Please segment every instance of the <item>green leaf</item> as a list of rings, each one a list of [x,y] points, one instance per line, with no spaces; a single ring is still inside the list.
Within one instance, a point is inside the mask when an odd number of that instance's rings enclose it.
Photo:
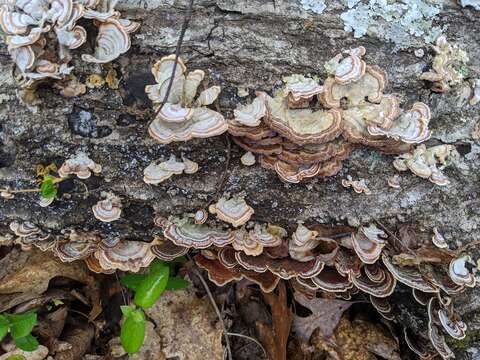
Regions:
[[[10,330],[11,334],[14,339],[24,337],[30,334],[34,327],[37,323],[37,314],[34,312],[29,312],[22,314],[6,314],[6,317],[9,322],[10,326]]]
[[[144,281],[147,276],[148,275],[140,274],[130,274],[123,276],[120,280],[121,284],[134,291],[136,291],[139,285]]]
[[[120,338],[123,349],[129,354],[132,354],[138,352],[143,344],[145,336],[145,328],[146,324],[145,319],[145,315],[141,309],[134,309],[130,307],[126,306],[122,306],[122,311],[125,316],[125,320],[121,327],[121,331]],[[124,310],[124,308],[129,308],[129,310]]]
[[[0,341],[5,337],[8,332],[9,327],[9,323],[5,316],[0,314]]]
[[[154,265],[151,269],[151,271],[146,277],[140,284],[136,290],[134,300],[135,304],[143,308],[148,308],[152,306],[156,301],[161,294],[165,289],[168,282],[169,275],[170,269],[168,265],[164,264],[161,265],[157,263],[157,265],[151,264]]]
[[[15,343],[18,348],[24,351],[28,351],[29,352],[33,351],[37,349],[39,345],[38,341],[33,335],[29,334],[29,335],[22,337],[14,338]]]
[[[41,196],[47,199],[50,199],[55,197],[57,193],[57,187],[54,182],[54,178],[50,176],[45,176],[41,185],[40,190]]]
[[[166,287],[166,290],[177,290],[186,288],[190,285],[188,281],[181,278],[175,277],[170,277],[168,280]]]
[[[155,259],[151,264],[149,267],[149,274],[153,273],[157,273],[162,272],[165,266],[168,266],[168,263],[158,259]]]

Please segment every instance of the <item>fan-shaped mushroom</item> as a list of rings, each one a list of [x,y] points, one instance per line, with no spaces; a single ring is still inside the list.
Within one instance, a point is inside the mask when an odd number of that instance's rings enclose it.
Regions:
[[[210,205],[209,209],[210,213],[214,214],[221,220],[229,223],[236,227],[240,226],[246,223],[250,218],[254,212],[253,208],[249,206],[243,198],[239,196],[234,196],[229,199],[223,197],[219,199],[217,203]]]
[[[96,163],[91,159],[90,159],[86,153],[79,151],[74,155],[64,162],[60,168],[59,168],[58,172],[61,177],[66,177],[72,174],[76,175],[80,179],[86,179],[90,177],[92,173],[99,174],[102,170],[101,165]]]

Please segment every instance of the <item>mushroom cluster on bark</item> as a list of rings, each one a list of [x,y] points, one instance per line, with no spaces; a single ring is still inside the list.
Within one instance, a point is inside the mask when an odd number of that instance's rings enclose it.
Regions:
[[[308,297],[324,294],[349,300],[361,293],[366,294],[372,305],[382,317],[393,322],[396,318],[396,305],[389,300],[398,285],[411,287],[412,299],[425,307],[426,327],[424,332],[413,337],[405,324],[405,342],[417,355],[422,352],[429,357],[437,353],[447,360],[452,353],[445,341],[445,333],[459,340],[465,336],[466,327],[454,310],[452,297],[475,284],[475,278],[469,269],[470,257],[459,255],[439,245],[438,230],[434,231],[434,242],[430,237],[427,244],[409,244],[413,252],[418,252],[420,260],[413,255],[403,252],[395,245],[391,235],[374,225],[362,226],[357,229],[346,226],[331,227],[320,225],[306,226],[300,222],[290,237],[285,229],[272,225],[246,221],[233,228],[212,220],[207,220],[201,224],[195,222],[196,214],[166,219],[159,216],[154,222],[164,230],[160,242],[151,249],[160,259],[169,260],[185,254],[190,250],[200,250],[193,258],[198,265],[206,271],[210,280],[219,286],[235,281],[246,279],[260,286],[263,291],[272,292],[281,279],[290,280],[294,290]],[[239,219],[245,211],[234,211]],[[420,349],[415,345],[420,342],[425,344]]]
[[[375,148],[386,153],[403,153],[411,149],[411,144],[421,143],[430,137],[428,125],[431,116],[429,107],[421,102],[414,103],[410,111],[401,111],[397,96],[383,94],[387,81],[386,73],[378,67],[367,65],[363,59],[365,51],[362,46],[337,56],[328,62],[326,67],[330,75],[321,87],[315,80],[299,75],[284,78],[285,88],[273,97],[263,92],[257,92],[256,98],[249,104],[239,106],[234,112],[234,118],[229,121],[229,132],[240,147],[258,156],[261,166],[276,171],[283,181],[296,183],[310,177],[335,175],[342,168],[342,160],[346,159],[355,146],[359,144]]]
[[[100,63],[109,63],[130,49],[130,34],[139,28],[139,24],[120,17],[120,12],[114,9],[118,1],[100,0],[55,0],[51,1],[41,0],[25,1],[15,0],[6,2],[0,9],[0,26],[6,35],[5,40],[9,52],[22,76],[22,87],[33,88],[41,81],[47,79],[63,79],[70,74],[73,68],[68,65],[72,58],[71,51],[80,47],[87,41],[87,32],[85,28],[77,23],[81,20],[90,20],[98,29],[96,40],[96,46],[93,54],[83,54],[82,59],[87,62]]]

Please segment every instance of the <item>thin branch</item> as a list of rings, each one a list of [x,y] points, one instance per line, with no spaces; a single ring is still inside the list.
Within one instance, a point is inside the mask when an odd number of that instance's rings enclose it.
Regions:
[[[172,74],[169,80],[168,86],[163,100],[160,104],[155,114],[154,119],[158,116],[158,114],[163,106],[167,101],[171,91],[173,84],[177,66],[179,55],[180,57],[180,52],[184,37],[190,21],[191,19],[194,0],[190,0],[187,9],[182,26],[182,27],[177,43],[175,53],[175,62],[172,70]]]
[[[230,336],[234,336],[247,339],[252,341],[258,345],[262,350],[265,357],[266,358],[268,357],[267,353],[265,349],[261,343],[256,339],[252,337],[245,335],[237,333],[232,333],[228,332],[227,335]]]
[[[203,277],[197,269],[194,269],[194,272],[198,277],[202,283],[203,286],[212,304],[223,329],[224,336],[226,345],[226,348],[229,360],[233,359],[230,345],[229,336],[228,338],[229,333],[228,333],[224,322],[222,316],[218,307],[208,286],[208,285]]]

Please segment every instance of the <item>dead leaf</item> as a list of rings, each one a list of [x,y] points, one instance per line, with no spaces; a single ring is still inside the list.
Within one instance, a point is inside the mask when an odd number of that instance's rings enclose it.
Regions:
[[[77,281],[87,285],[87,293],[92,309],[92,314],[97,314],[100,310],[99,290],[98,285],[94,278],[90,274],[87,268],[83,262],[77,261],[70,263],[63,263],[50,253],[44,252],[37,249],[33,249],[29,251],[22,251],[17,248],[13,248],[4,258],[0,259],[0,311],[6,311],[12,307],[40,297],[48,288],[51,279],[58,277],[62,277]]]
[[[70,344],[71,348],[61,352],[58,352],[55,356],[54,360],[80,360],[83,356],[89,349],[94,336],[94,330],[93,326],[82,323],[76,323],[67,328],[62,336],[62,340]]]
[[[342,315],[354,302],[332,299],[324,299],[318,298],[312,299],[308,299],[299,293],[295,293],[295,300],[312,312],[311,316],[304,317],[294,316],[293,329],[298,338],[307,343],[315,329],[319,328],[319,330],[323,337],[327,339],[331,337],[340,320]]]
[[[314,347],[313,351],[317,354],[323,352],[327,352],[329,356],[328,359],[349,360],[372,360],[376,359],[376,355],[387,360],[400,360],[400,351],[397,342],[393,339],[389,333],[379,326],[364,320],[358,320],[350,321],[344,316],[340,321],[333,335],[333,343],[325,339],[320,332],[316,332],[312,337],[311,342]]]
[[[118,89],[119,87],[119,83],[120,81],[117,76],[118,76],[117,71],[113,68],[115,67],[110,67],[105,78],[105,82],[106,82],[110,89]]]
[[[156,331],[162,339],[162,345],[161,349],[167,358],[173,358],[177,357],[181,360],[221,360],[224,350],[222,344],[222,327],[218,320],[216,314],[213,310],[208,298],[198,298],[193,288],[189,288],[175,291],[165,291],[152,308],[146,310],[146,314],[156,325]]]
[[[271,360],[286,360],[287,343],[290,332],[293,316],[291,309],[287,306],[286,288],[284,283],[282,280],[277,287],[278,291],[278,296],[274,292],[270,293],[262,293],[265,300],[270,307],[272,318],[272,325],[257,321],[256,325],[260,340],[267,352]]]

